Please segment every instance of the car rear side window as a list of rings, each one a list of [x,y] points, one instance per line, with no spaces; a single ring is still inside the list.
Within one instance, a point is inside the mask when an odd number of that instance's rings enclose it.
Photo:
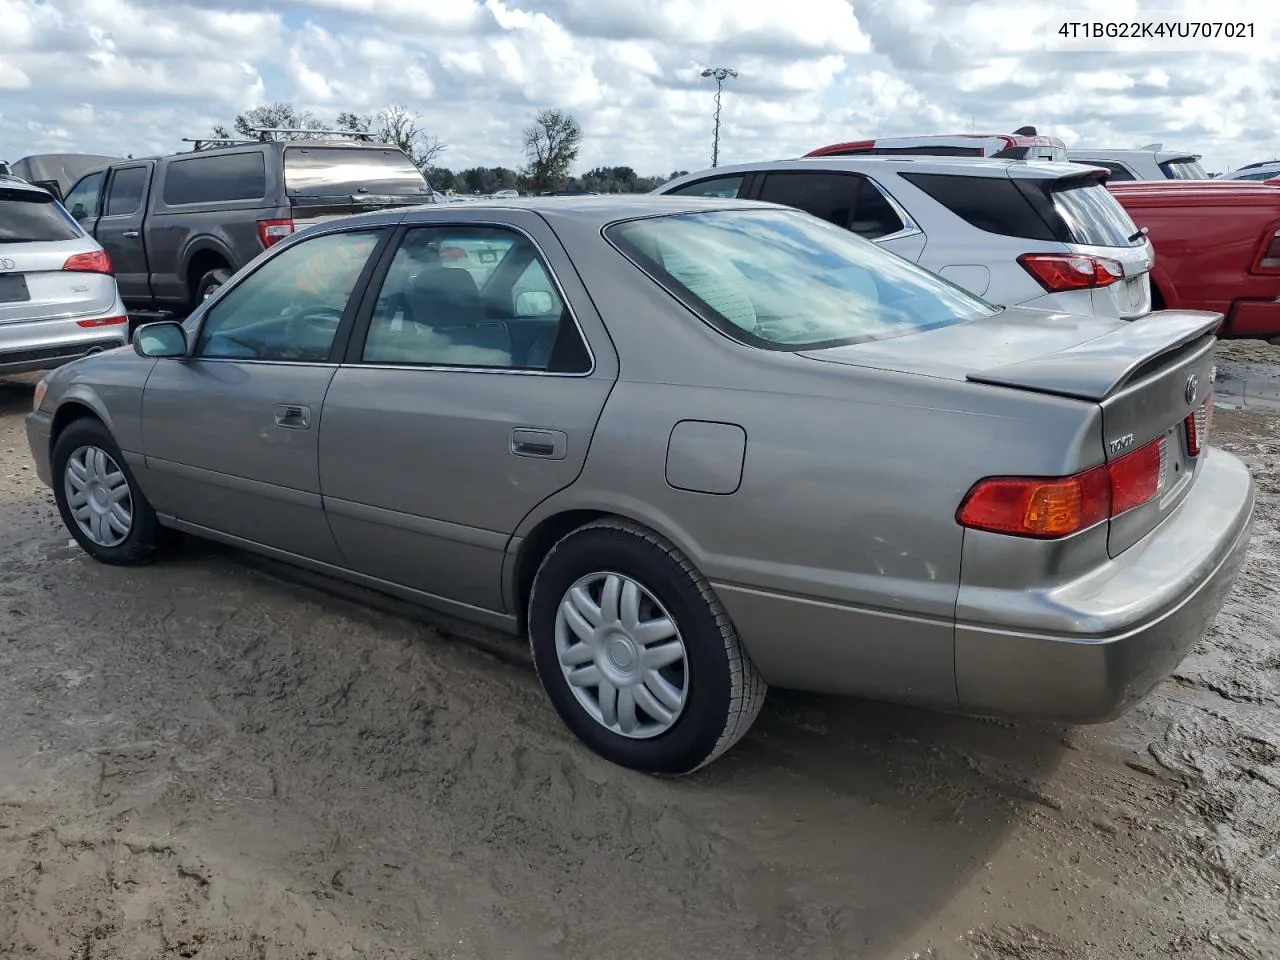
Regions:
[[[1005,176],[985,177],[943,174],[904,173],[901,178],[920,189],[947,209],[978,229],[998,235],[1045,241],[1060,240],[1014,182]]]
[[[1118,162],[1097,160],[1080,160],[1075,162],[1090,166],[1103,168],[1110,172],[1110,180],[1114,182],[1125,181],[1133,181],[1137,179],[1126,166]]]
[[[141,207],[146,184],[148,171],[144,166],[115,169],[109,185],[104,216],[118,216],[136,213]]]
[[[284,169],[286,188],[289,195],[296,197],[352,198],[358,195],[381,196],[427,196],[428,188],[424,175],[402,151],[391,148],[356,147],[298,147],[287,147],[284,154]]]
[[[1199,162],[1193,159],[1161,162],[1159,166],[1168,179],[1182,180],[1200,180],[1209,179],[1208,175]]]
[[[266,176],[265,155],[260,149],[246,152],[187,158],[170,161],[164,172],[163,201],[170,206],[261,199],[266,195]]]
[[[835,225],[846,228],[868,239],[873,239],[902,230],[905,224],[878,188],[865,177],[849,173],[800,171],[769,173],[765,179],[759,199],[803,210]]]
[[[47,242],[77,239],[83,235],[75,221],[50,194],[33,190],[8,190],[0,188],[0,243]]]
[[[744,179],[744,175],[735,175],[701,180],[670,191],[671,195],[706,197],[728,199],[737,197]]]

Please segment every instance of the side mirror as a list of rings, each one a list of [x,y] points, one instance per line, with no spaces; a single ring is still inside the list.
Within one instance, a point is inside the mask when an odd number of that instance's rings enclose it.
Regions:
[[[80,220],[87,217],[87,212],[83,204],[84,203],[77,203],[72,207],[71,214],[74,219]]]
[[[162,321],[145,324],[136,329],[132,342],[136,353],[145,358],[180,358],[188,355],[188,347],[185,330],[181,324],[173,321]]]
[[[522,291],[515,298],[515,313],[517,317],[540,317],[549,315],[554,311],[555,303],[553,296],[549,292],[541,291]]]

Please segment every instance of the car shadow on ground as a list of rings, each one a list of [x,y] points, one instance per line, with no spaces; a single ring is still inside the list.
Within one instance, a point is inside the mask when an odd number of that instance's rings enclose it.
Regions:
[[[34,385],[39,380],[40,374],[29,374],[9,377],[0,376],[0,415],[23,414],[31,409]]]
[[[705,842],[718,848],[731,897],[747,915],[739,919],[758,927],[759,940],[784,953],[796,936],[846,950],[880,948],[909,939],[987,863],[1030,808],[1046,812],[1063,808],[1048,784],[1067,750],[1068,727],[951,715],[907,706],[773,689],[759,719],[744,741],[704,770],[682,779],[657,779],[603,765],[658,808],[673,806],[711,831]],[[358,619],[386,615],[425,626],[437,638],[499,659],[533,688],[537,685],[525,642],[380,594],[236,550],[203,545],[198,548],[250,567],[288,589],[300,589],[337,614]],[[561,732],[579,764],[604,764]]]

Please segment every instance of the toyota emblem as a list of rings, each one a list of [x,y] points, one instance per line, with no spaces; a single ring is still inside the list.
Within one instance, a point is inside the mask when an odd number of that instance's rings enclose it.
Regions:
[[[1185,399],[1188,404],[1194,403],[1198,392],[1198,375],[1192,373],[1188,378],[1186,382],[1184,394]]]
[[[12,270],[17,266],[14,260],[7,258],[0,258],[0,270]]]

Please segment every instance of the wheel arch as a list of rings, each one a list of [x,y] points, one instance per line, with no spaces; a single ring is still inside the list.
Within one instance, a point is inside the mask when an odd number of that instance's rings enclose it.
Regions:
[[[76,421],[88,418],[97,420],[110,431],[112,423],[104,405],[94,396],[77,391],[63,398],[55,410],[51,424],[49,441],[51,451],[66,428]]]
[[[554,545],[570,533],[592,522],[603,519],[614,519],[628,521],[649,529],[679,549],[699,568],[702,552],[695,547],[686,533],[680,529],[673,519],[638,502],[620,503],[608,498],[593,498],[573,503],[544,504],[527,516],[510,543],[504,563],[504,594],[508,607],[515,615],[518,633],[527,632],[528,607],[534,578],[544,559]]]
[[[183,260],[182,275],[186,281],[188,293],[194,296],[196,285],[204,274],[221,266],[233,274],[237,268],[235,258],[228,246],[213,236],[203,236],[194,240],[184,253]]]

